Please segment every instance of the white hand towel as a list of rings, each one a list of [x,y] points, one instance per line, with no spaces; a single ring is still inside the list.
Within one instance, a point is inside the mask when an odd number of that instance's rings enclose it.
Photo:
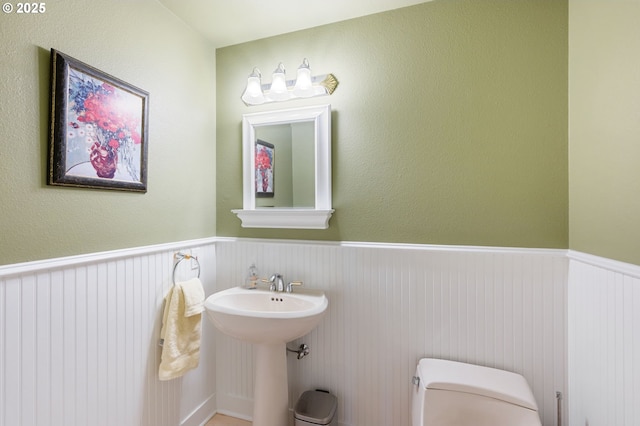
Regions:
[[[159,375],[159,380],[170,380],[181,376],[189,370],[196,368],[199,363],[199,357],[201,330],[201,313],[196,313],[186,316],[186,293],[183,288],[183,283],[176,283],[166,296],[161,334],[163,342]],[[196,283],[190,283],[187,287],[188,293],[197,293],[197,285],[202,286],[198,279]],[[194,310],[193,306],[198,304],[195,297],[191,294],[191,309]],[[202,298],[204,301],[204,294],[202,290]]]
[[[194,278],[186,282],[180,283],[185,299],[185,310],[184,315],[187,317],[203,312],[204,310],[205,293],[202,284],[198,278]]]

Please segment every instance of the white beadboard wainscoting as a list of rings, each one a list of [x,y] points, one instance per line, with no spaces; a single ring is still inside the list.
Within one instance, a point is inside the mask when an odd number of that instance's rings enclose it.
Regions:
[[[439,357],[507,369],[523,374],[532,386],[545,426],[556,426],[556,391],[564,392],[563,424],[575,426],[599,425],[636,426],[640,423],[640,338],[640,267],[578,253],[554,250],[252,240],[213,238],[179,243],[18,264],[0,267],[0,426],[141,426],[200,426],[216,410],[250,419],[253,394],[253,348],[215,331],[208,320],[204,320],[201,366],[177,381],[161,382],[156,379],[160,350],[157,345],[163,299],[170,286],[174,252],[192,249],[202,264],[201,278],[207,293],[243,283],[248,266],[255,262],[262,276],[279,271],[289,280],[303,280],[306,286],[325,290],[330,300],[329,312],[315,331],[288,346],[294,348],[303,342],[311,346],[311,354],[300,361],[289,355],[290,407],[305,389],[326,388],[338,396],[338,419],[341,426],[409,426],[411,380],[417,361],[423,357]],[[193,272],[186,262],[177,269],[180,280]]]
[[[596,426],[600,425],[631,426],[640,426],[640,267],[578,252],[570,251],[570,263],[568,308],[569,362],[568,376],[569,386],[569,417],[573,426]]]
[[[206,319],[203,324],[203,341],[200,366],[180,379],[160,383],[157,375],[160,352],[158,343],[162,317],[163,299],[172,284],[173,254],[179,250],[189,250],[200,259],[202,281],[208,294],[213,291],[216,273],[215,240],[209,239],[41,261],[0,267],[0,426],[199,426],[215,412],[215,357],[213,328]],[[182,261],[176,272],[177,280],[190,278],[194,272],[188,262]]]
[[[304,390],[319,388],[330,390],[338,397],[338,421],[341,426],[410,426],[411,380],[418,360],[423,357],[445,358],[505,369],[523,374],[532,387],[545,426],[556,426],[556,391],[566,394],[567,348],[567,285],[568,261],[565,250],[454,247],[221,239],[216,244],[217,290],[241,284],[250,265],[255,263],[263,277],[278,271],[287,280],[303,280],[305,286],[325,290],[330,302],[328,313],[318,327],[307,336],[289,344],[293,349],[303,342],[310,346],[312,354],[300,360],[289,354],[290,407]],[[254,364],[252,347],[216,332],[217,407],[219,411],[247,418],[251,415]]]

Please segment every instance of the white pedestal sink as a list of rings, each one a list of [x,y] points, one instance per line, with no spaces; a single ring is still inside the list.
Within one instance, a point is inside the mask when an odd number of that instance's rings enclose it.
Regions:
[[[206,299],[205,305],[209,318],[220,331],[235,338],[256,344],[256,372],[254,394],[253,426],[288,426],[288,390],[286,360],[286,343],[303,336],[311,331],[320,321],[328,306],[328,301],[323,292],[301,290],[295,293],[273,292],[260,289],[245,289],[238,286],[212,294]]]

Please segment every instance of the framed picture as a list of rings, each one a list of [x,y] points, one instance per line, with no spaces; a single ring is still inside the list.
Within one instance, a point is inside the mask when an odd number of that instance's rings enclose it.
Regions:
[[[51,72],[50,127],[48,173],[48,184],[65,186],[147,192],[148,107],[149,93],[57,51],[51,49]]]
[[[274,145],[259,139],[257,139],[255,146],[255,193],[256,197],[274,197]]]

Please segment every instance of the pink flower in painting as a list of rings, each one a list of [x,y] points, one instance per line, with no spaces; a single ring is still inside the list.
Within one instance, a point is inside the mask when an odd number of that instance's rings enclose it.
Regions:
[[[263,170],[271,168],[271,159],[270,157],[265,150],[260,150],[256,153],[255,164],[256,169]]]
[[[102,82],[82,73],[71,73],[69,95],[71,102],[70,109],[77,113],[77,122],[82,123],[88,131],[88,135],[101,149],[113,153],[110,157],[123,162],[133,179],[139,179],[139,166],[134,160],[134,146],[141,144],[141,116],[137,101],[131,94],[119,89],[108,83]]]

